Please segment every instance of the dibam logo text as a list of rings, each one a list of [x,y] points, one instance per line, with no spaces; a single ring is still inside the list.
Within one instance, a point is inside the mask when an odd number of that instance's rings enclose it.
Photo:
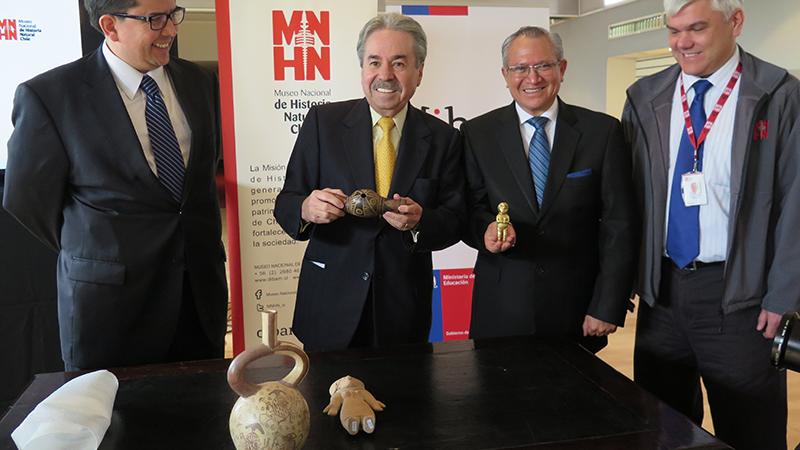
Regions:
[[[0,20],[0,41],[7,40],[12,41],[30,41],[37,34],[41,32],[41,29],[37,27],[37,25],[30,20],[12,19],[5,18]]]
[[[274,79],[280,81],[286,79],[286,69],[293,69],[294,80],[298,81],[315,80],[318,73],[323,80],[330,80],[330,69],[331,65],[330,50],[330,11],[292,11],[287,21],[286,12],[281,10],[272,11],[273,39]]]

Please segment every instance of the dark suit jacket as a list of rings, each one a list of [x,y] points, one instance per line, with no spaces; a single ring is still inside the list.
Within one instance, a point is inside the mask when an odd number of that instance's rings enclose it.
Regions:
[[[347,194],[359,188],[375,189],[371,117],[367,100],[362,99],[327,104],[312,108],[307,115],[290,158],[284,186],[276,201],[275,216],[282,228],[296,240],[310,240],[302,264],[296,300],[293,331],[309,350],[346,349],[356,329],[365,303],[371,293],[374,299],[374,323],[378,346],[427,341],[431,319],[432,272],[431,251],[445,248],[459,240],[459,230],[464,221],[463,176],[461,170],[461,143],[457,131],[438,119],[410,106],[401,136],[390,192],[410,197],[423,207],[417,244],[413,244],[410,231],[400,232],[381,219],[366,219],[346,216],[327,225],[310,225],[301,232],[301,204],[313,189],[338,188]]]
[[[69,367],[94,368],[158,362],[166,355],[174,335],[181,304],[184,276],[190,281],[200,321],[212,342],[224,342],[227,295],[219,209],[214,179],[218,158],[218,97],[215,77],[189,62],[175,59],[166,67],[192,132],[190,155],[181,204],[177,204],[150,170],[117,87],[100,49],[80,59],[52,70],[20,85],[15,95],[13,118],[15,128],[8,145],[9,152],[3,206],[36,236],[59,253],[57,273],[60,332],[63,358]]]
[[[562,103],[559,98],[559,109],[548,178],[541,210],[536,201],[533,181],[520,134],[518,116],[513,104],[490,112],[462,124],[471,216],[465,240],[480,251],[475,268],[471,330],[472,338],[526,334],[546,336],[580,336],[585,314],[622,326],[631,289],[634,264],[635,226],[630,176],[631,164],[619,122],[610,116]],[[483,237],[488,225],[495,220],[497,204],[503,201],[509,204],[511,221],[517,233],[517,246],[501,254],[491,254],[485,249]]]

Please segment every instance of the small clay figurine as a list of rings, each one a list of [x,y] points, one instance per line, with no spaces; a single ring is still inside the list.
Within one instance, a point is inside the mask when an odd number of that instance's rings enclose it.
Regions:
[[[509,207],[506,202],[502,202],[498,204],[498,213],[496,217],[497,229],[497,237],[498,241],[504,242],[506,240],[507,234],[508,225],[510,224],[510,217],[508,213]]]
[[[372,394],[366,390],[363,382],[348,375],[337,380],[330,386],[329,391],[331,397],[330,402],[322,411],[331,416],[335,416],[341,409],[340,422],[350,435],[356,435],[361,427],[365,433],[372,433],[375,428],[375,416],[374,411],[382,411],[386,405],[375,399]]]

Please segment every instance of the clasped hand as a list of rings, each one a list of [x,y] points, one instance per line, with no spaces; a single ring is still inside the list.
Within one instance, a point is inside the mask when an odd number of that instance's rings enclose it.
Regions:
[[[504,252],[515,246],[516,242],[516,234],[513,225],[509,223],[506,232],[506,239],[503,241],[498,240],[497,235],[497,222],[491,222],[488,226],[484,235],[484,244],[487,250],[492,253],[499,253]]]
[[[316,224],[328,224],[344,216],[344,209],[347,196],[339,189],[326,188],[312,191],[303,202],[301,208],[301,216],[304,221]],[[413,229],[420,221],[423,209],[417,202],[410,198],[394,194],[393,198],[403,200],[403,204],[399,206],[397,210],[384,213],[382,217],[394,228],[402,231]]]

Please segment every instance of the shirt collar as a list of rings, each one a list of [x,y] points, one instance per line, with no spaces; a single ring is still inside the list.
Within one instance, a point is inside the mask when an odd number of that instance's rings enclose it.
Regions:
[[[543,113],[540,116],[548,118],[550,123],[554,123],[558,115],[558,98],[556,98],[551,106]],[[514,102],[518,117],[520,125],[523,125],[533,116],[522,108],[516,101]]]
[[[397,132],[402,132],[403,127],[407,114],[409,105],[410,104],[406,103],[405,107],[394,116],[393,119],[395,123],[395,128],[399,131]],[[370,108],[373,129],[377,125],[378,121],[382,116],[371,107]]]
[[[728,61],[716,71],[705,79],[712,83],[713,87],[724,87],[728,83],[740,61],[740,55],[738,46],[737,46],[734,53]],[[688,91],[695,82],[701,79],[701,77],[687,74],[682,72],[684,86],[688,94]]]
[[[128,99],[132,100],[138,91],[144,74],[131,66],[112,52],[105,41],[102,46],[102,51],[117,84]],[[164,86],[167,81],[165,72],[163,66],[161,66],[147,73],[157,84],[162,93],[164,92]]]

